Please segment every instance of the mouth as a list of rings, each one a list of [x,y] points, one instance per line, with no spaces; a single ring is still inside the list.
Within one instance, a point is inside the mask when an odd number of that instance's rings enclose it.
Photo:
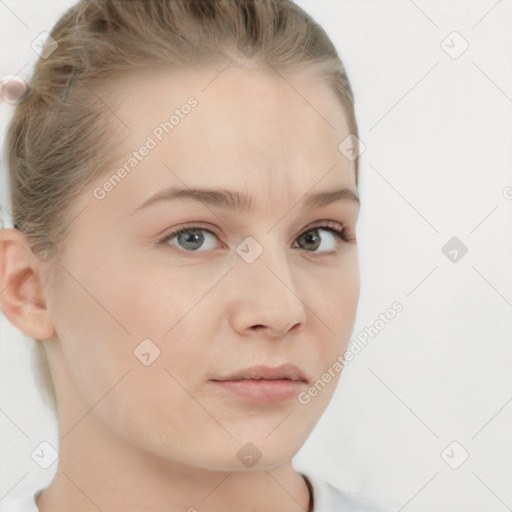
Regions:
[[[240,370],[224,377],[221,377],[211,380],[220,382],[224,381],[245,380],[256,380],[254,381],[264,380],[268,381],[285,380],[294,381],[298,382],[309,383],[308,379],[304,372],[297,366],[294,364],[286,363],[275,367],[263,366],[255,366]]]
[[[287,363],[276,367],[258,366],[243,369],[226,376],[215,378],[210,380],[216,387],[226,392],[233,394],[247,401],[254,402],[262,402],[273,403],[286,401],[295,397],[309,381],[304,372],[297,366],[293,364]]]

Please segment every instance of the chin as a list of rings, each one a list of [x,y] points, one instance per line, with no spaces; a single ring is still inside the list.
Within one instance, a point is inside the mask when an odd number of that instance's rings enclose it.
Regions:
[[[190,446],[188,453],[182,455],[187,458],[182,462],[198,467],[211,470],[226,471],[267,470],[289,462],[296,454],[306,439],[306,435],[299,440],[292,437],[289,430],[283,430],[280,436],[276,435],[273,439],[255,439],[252,435],[230,438],[223,436],[205,436],[206,444]]]

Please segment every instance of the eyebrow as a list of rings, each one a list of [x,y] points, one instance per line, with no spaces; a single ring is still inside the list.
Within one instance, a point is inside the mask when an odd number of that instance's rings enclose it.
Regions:
[[[149,198],[133,211],[131,215],[142,209],[146,208],[156,203],[172,201],[178,199],[186,199],[203,202],[203,203],[233,210],[239,210],[245,212],[251,210],[252,206],[252,200],[250,196],[226,189],[195,188],[171,186],[157,193]],[[339,188],[334,190],[314,192],[305,195],[301,202],[303,209],[310,209],[323,207],[338,201],[344,201],[353,202],[360,206],[360,198],[356,191],[346,188]]]

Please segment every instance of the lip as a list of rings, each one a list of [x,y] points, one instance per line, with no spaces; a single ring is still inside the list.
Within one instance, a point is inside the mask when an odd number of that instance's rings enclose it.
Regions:
[[[296,365],[290,363],[286,363],[275,367],[263,366],[256,366],[243,369],[226,376],[213,379],[209,379],[215,386],[227,392],[235,394],[247,401],[274,403],[289,400],[296,397],[303,387],[309,380],[303,371]]]
[[[210,380],[221,381],[247,379],[258,380],[287,380],[300,381],[304,383],[310,382],[305,374],[297,365],[290,363],[285,363],[278,366],[273,367],[261,365],[242,369],[224,377],[215,378]]]

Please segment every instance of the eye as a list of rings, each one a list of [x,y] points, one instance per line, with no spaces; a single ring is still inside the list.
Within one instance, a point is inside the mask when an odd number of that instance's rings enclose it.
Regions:
[[[297,239],[299,242],[303,242],[306,247],[305,251],[317,253],[332,253],[336,252],[340,245],[344,243],[348,243],[354,240],[346,230],[346,228],[336,223],[327,222],[323,224],[310,227],[301,233]],[[324,243],[324,250],[317,250],[322,243]],[[327,233],[329,236],[318,234],[321,232]]]
[[[210,247],[206,246],[206,249],[199,251],[198,249],[203,246],[205,239],[209,239],[201,233],[206,233],[213,238],[217,238],[215,234],[209,230],[196,226],[191,226],[193,227],[181,228],[173,231],[164,236],[158,243],[161,244],[172,241],[176,238],[181,247],[188,252],[203,252],[206,250],[211,250],[215,248],[214,246]],[[176,245],[175,243],[170,245]]]
[[[311,227],[301,233],[296,239],[301,247],[308,252],[319,253],[334,253],[342,243],[348,243],[354,240],[347,231],[345,227],[336,223],[324,222],[323,224]],[[209,230],[199,226],[192,226],[176,229],[166,234],[158,241],[158,245],[163,245],[169,243],[183,252],[203,252],[215,249],[215,239],[218,239],[217,235]],[[323,250],[318,250],[321,244],[327,245]],[[327,233],[329,236],[321,235],[320,232]]]

